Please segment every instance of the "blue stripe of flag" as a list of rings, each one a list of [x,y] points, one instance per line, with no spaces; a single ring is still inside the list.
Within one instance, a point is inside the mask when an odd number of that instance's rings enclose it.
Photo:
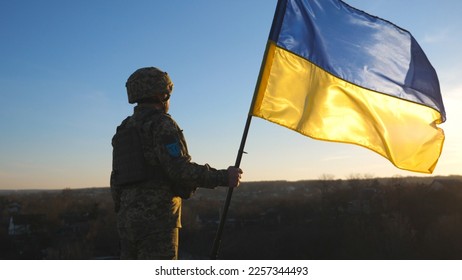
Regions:
[[[434,108],[441,113],[444,122],[445,112],[440,90],[437,74],[419,45],[410,33],[389,22],[356,9],[339,0],[279,0],[269,39],[275,42],[278,46],[304,58],[337,77],[364,88]]]

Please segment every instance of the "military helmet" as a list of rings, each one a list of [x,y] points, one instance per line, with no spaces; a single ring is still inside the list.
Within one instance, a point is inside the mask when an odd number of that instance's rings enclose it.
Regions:
[[[173,89],[173,84],[168,74],[160,69],[153,67],[145,67],[137,70],[132,74],[131,74],[126,83],[128,98],[129,103],[132,104],[140,101],[144,99],[148,99],[153,97],[159,94],[170,94]]]

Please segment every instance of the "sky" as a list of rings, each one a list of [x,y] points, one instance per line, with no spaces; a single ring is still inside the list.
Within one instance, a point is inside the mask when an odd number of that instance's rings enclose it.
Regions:
[[[108,187],[112,161],[111,139],[121,121],[133,113],[133,105],[128,104],[125,88],[127,77],[138,68],[149,66],[158,67],[169,73],[175,85],[171,100],[170,113],[184,131],[193,161],[202,164],[208,163],[218,169],[234,165],[258,75],[277,0],[258,0],[134,1],[123,0],[105,1],[21,0],[23,1],[0,1],[0,189]],[[459,124],[462,117],[462,53],[461,18],[462,0],[435,1],[425,0],[345,0],[352,6],[390,21],[411,32],[423,49],[438,74],[448,120],[440,126],[445,131],[446,139],[442,154],[433,175],[461,175],[462,157],[462,131]],[[355,177],[429,176],[398,169],[385,158],[359,146],[315,140],[261,119],[253,117],[241,165],[244,172],[242,181],[318,179],[326,175],[339,179]]]

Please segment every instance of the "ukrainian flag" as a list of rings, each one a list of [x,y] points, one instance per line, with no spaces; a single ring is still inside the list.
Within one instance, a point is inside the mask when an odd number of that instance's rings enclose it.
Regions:
[[[437,75],[421,48],[410,33],[389,22],[356,9],[339,0],[279,0],[277,7],[251,109],[250,114],[273,122],[315,139],[355,144],[374,151],[388,159],[400,169],[432,174],[442,150],[444,139],[444,131],[436,126],[445,121],[445,112]]]

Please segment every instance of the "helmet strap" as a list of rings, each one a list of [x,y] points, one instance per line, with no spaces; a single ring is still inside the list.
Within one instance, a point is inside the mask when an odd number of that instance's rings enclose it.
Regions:
[[[157,98],[156,103],[158,103],[162,105],[164,112],[167,112],[168,107],[167,103],[170,98],[170,93],[166,93],[167,96],[163,98],[162,97],[161,98],[162,94],[157,95]]]
[[[167,103],[170,98],[170,93],[166,93],[167,95],[166,97],[162,98],[163,96],[163,94],[159,94],[148,98],[145,98],[139,101],[138,103],[139,105],[146,104],[146,105],[151,104],[161,107],[162,110],[163,108],[163,111],[167,112],[168,107]]]

